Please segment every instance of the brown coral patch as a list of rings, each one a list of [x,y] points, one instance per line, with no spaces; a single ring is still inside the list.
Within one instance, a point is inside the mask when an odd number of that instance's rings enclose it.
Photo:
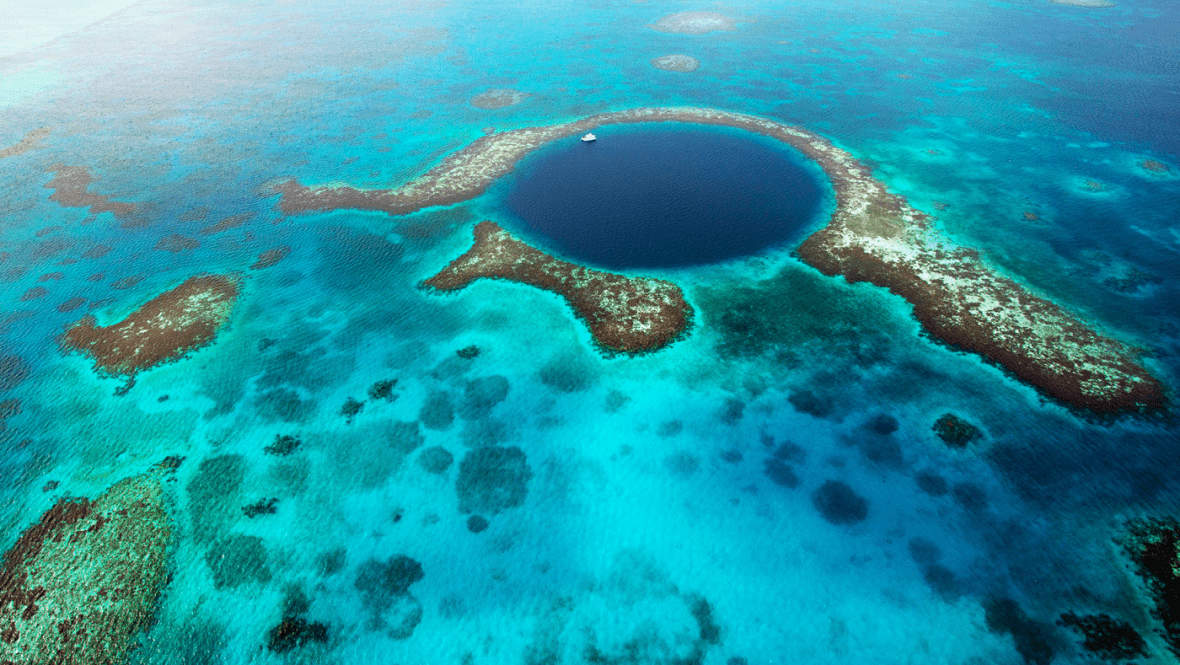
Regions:
[[[16,144],[0,150],[0,158],[5,158],[18,155],[33,149],[39,146],[40,142],[50,134],[51,128],[47,126],[30,131],[26,134],[21,141]]]
[[[125,290],[133,287],[146,278],[147,274],[137,274],[120,278],[111,283],[111,288],[118,290]],[[101,279],[100,275],[97,279]]]
[[[485,110],[496,110],[505,108],[519,104],[532,95],[510,89],[492,89],[475,96],[470,101],[471,105],[477,108]]]
[[[210,344],[226,321],[239,294],[238,279],[217,275],[204,275],[188,279],[180,285],[153,298],[122,320],[109,326],[98,326],[94,316],[88,315],[64,333],[60,340],[64,349],[82,352],[94,357],[96,369],[109,374],[133,377],[137,373],[163,363],[174,361],[194,350]]]
[[[77,207],[88,208],[91,214],[98,214],[104,212],[111,212],[117,217],[123,218],[134,212],[136,208],[134,204],[109,200],[109,196],[94,194],[87,191],[90,185],[95,179],[86,167],[65,165],[59,162],[51,166],[48,170],[56,175],[45,187],[55,190],[49,198],[64,207]]]
[[[291,249],[289,246],[281,246],[264,251],[260,254],[256,262],[250,266],[250,270],[257,270],[266,268],[274,265],[280,262],[290,253]]]
[[[43,286],[36,286],[29,289],[21,296],[20,301],[25,302],[41,298],[48,294],[48,289]]]
[[[1155,160],[1146,160],[1140,163],[1141,168],[1154,173],[1168,173],[1171,169],[1165,164]]]
[[[225,218],[212,225],[205,227],[200,230],[200,235],[212,235],[240,227],[251,217],[251,213],[242,213],[240,214],[232,215]]]
[[[63,301],[57,308],[58,311],[64,313],[73,311],[85,304],[86,298],[75,296]]]
[[[27,362],[20,356],[16,355],[0,356],[0,391],[4,391],[11,390],[25,381],[29,375],[30,371]]]
[[[453,261],[438,274],[425,281],[423,285],[442,291],[455,291],[480,278],[500,279],[529,285],[561,295],[587,325],[596,342],[609,351],[634,354],[660,349],[685,332],[691,321],[693,309],[685,300],[679,287],[665,280],[631,277],[590,269],[557,259],[520,241],[491,221],[483,221],[475,227],[475,244],[470,250]]]
[[[158,251],[167,251],[174,254],[192,250],[200,247],[200,241],[177,234],[171,234],[160,239],[155,246],[154,249]]]
[[[99,244],[89,249],[81,255],[83,259],[95,259],[104,257],[113,250],[112,246],[104,244]]]

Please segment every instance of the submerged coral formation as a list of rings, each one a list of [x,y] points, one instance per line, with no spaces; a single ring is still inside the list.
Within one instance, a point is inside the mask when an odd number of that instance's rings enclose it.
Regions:
[[[935,422],[932,429],[939,438],[950,447],[961,449],[966,447],[969,442],[979,437],[980,433],[977,427],[949,412],[939,417]]]
[[[0,150],[0,159],[14,156],[22,154],[39,146],[40,142],[50,134],[51,128],[47,126],[29,131],[18,143]]]
[[[98,326],[94,316],[88,315],[66,331],[60,340],[64,348],[85,353],[94,358],[96,369],[111,375],[123,375],[133,380],[136,374],[161,364],[177,360],[192,351],[210,344],[227,321],[239,294],[239,282],[233,277],[218,275],[204,275],[188,279],[180,285],[153,298],[122,320],[108,326]]]
[[[1154,606],[1152,613],[1163,625],[1163,637],[1169,648],[1175,655],[1180,656],[1180,522],[1172,518],[1132,520],[1128,523],[1122,545],[1148,592]]]
[[[147,472],[119,482],[92,501],[78,497],[62,499],[26,530],[5,555],[0,580],[0,663],[68,663],[72,665],[100,665],[123,662],[134,647],[136,634],[151,623],[158,597],[168,579],[167,556],[175,535],[165,508],[162,483],[180,462],[172,457]]]
[[[1149,656],[1145,642],[1130,624],[1115,619],[1105,614],[1079,616],[1071,612],[1062,614],[1057,625],[1065,626],[1083,634],[1085,638],[1083,648],[1103,660],[1114,661],[1131,660]]]
[[[828,276],[842,275],[850,282],[866,281],[888,289],[911,303],[916,317],[931,335],[947,344],[979,354],[1053,397],[1074,407],[1107,414],[1165,408],[1164,386],[1138,362],[1139,351],[1101,333],[1061,307],[995,271],[973,250],[956,247],[932,226],[930,217],[914,208],[871,176],[871,169],[824,138],[806,130],[759,117],[704,108],[646,108],[607,113],[564,124],[514,130],[482,137],[399,189],[361,190],[349,187],[311,188],[289,181],[276,186],[282,210],[288,213],[349,208],[382,211],[399,216],[429,206],[453,204],[481,194],[494,180],[511,171],[520,159],[543,144],[612,124],[673,121],[735,127],[768,136],[793,147],[820,165],[835,187],[837,206],[827,226],[807,238],[796,251],[801,259]],[[499,227],[482,227],[489,235]],[[469,252],[476,265],[481,261]]]
[[[649,27],[660,32],[687,34],[703,34],[714,31],[731,31],[735,29],[736,23],[733,19],[721,13],[709,11],[684,11],[665,16]]]
[[[679,286],[664,280],[627,276],[590,269],[557,259],[520,241],[494,223],[485,220],[475,227],[475,244],[468,252],[454,260],[438,274],[425,281],[423,285],[442,291],[455,291],[482,277],[520,282],[561,295],[587,325],[596,342],[609,351],[631,353],[653,351],[663,347],[685,332],[691,321],[693,309],[684,299]]]
[[[470,103],[477,108],[485,110],[496,110],[516,105],[522,102],[530,96],[529,94],[510,89],[493,89],[484,92],[472,98]]]
[[[118,217],[125,217],[136,210],[136,205],[124,202],[111,201],[109,196],[94,194],[88,191],[89,186],[95,179],[86,167],[65,165],[60,162],[50,166],[48,170],[56,175],[44,186],[55,191],[49,198],[64,207],[86,207],[91,214],[110,212]]]
[[[661,70],[685,73],[696,71],[700,65],[700,61],[690,56],[678,54],[671,54],[658,57],[651,60],[652,66]]]

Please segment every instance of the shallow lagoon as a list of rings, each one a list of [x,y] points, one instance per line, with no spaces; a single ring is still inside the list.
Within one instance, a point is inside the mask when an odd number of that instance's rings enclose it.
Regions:
[[[1142,0],[1100,10],[1031,1],[1006,3],[730,3],[724,6],[419,3],[282,7],[148,1],[1,62],[4,147],[45,125],[52,130],[32,149],[0,159],[3,331],[0,371],[4,419],[3,535],[6,550],[62,496],[92,497],[176,454],[186,458],[164,487],[176,539],[168,558],[171,578],[131,663],[444,662],[962,663],[1087,662],[1079,633],[1056,623],[1064,613],[1113,615],[1145,636],[1154,662],[1170,662],[1146,593],[1116,539],[1129,518],[1177,514],[1178,430],[1170,420],[1087,421],[978,359],[926,339],[903,301],[873,287],[824,277],[791,257],[792,241],[716,264],[636,271],[677,281],[697,313],[691,335],[653,355],[605,358],[558,297],[519,285],[483,282],[445,298],[416,287],[470,245],[471,229],[482,218],[525,229],[503,200],[505,181],[475,201],[398,218],[353,212],[283,217],[266,187],[278,178],[379,188],[399,184],[482,134],[637,106],[692,104],[752,113],[810,128],[853,153],[962,245],[978,247],[992,264],[1148,354],[1145,363],[1169,386],[1177,385],[1177,218],[1180,190],[1174,66],[1176,6]],[[56,336],[88,312],[105,325],[200,272],[245,274],[241,298],[217,341],[182,361],[144,372],[125,396],[83,356],[62,354]],[[89,192],[135,206],[123,216],[60,204],[48,185],[56,162],[89,169]],[[662,16],[699,8],[735,19],[700,35],[654,30]],[[944,445],[931,428],[948,411],[981,430],[963,450]],[[267,646],[284,618],[325,626],[285,650]],[[655,69],[652,58],[685,53],[702,63],[690,73]],[[264,251],[290,247],[274,265],[250,271]],[[502,90],[507,106],[472,103],[480,94]],[[298,447],[276,446],[276,436],[298,436]]]

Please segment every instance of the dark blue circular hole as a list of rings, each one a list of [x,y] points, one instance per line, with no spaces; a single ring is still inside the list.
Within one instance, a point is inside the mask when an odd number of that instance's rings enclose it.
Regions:
[[[668,268],[709,264],[752,254],[801,239],[820,211],[825,189],[817,177],[818,169],[805,166],[804,157],[771,139],[728,128],[707,128],[695,125],[670,124],[633,127],[604,127],[597,131],[598,141],[586,144],[576,137],[551,144],[522,160],[508,186],[507,208],[527,224],[532,233],[548,239],[542,243],[570,258],[609,268]]]

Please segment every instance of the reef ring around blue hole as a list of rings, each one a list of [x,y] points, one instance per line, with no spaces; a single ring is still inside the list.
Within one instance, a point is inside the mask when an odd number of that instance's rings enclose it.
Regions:
[[[524,158],[509,179],[504,197],[509,211],[546,245],[571,259],[611,269],[684,267],[709,264],[750,255],[802,239],[813,228],[826,196],[819,168],[808,168],[805,157],[764,137],[737,130],[680,123],[663,123],[630,127],[604,126],[593,143],[567,138],[547,146]]]

